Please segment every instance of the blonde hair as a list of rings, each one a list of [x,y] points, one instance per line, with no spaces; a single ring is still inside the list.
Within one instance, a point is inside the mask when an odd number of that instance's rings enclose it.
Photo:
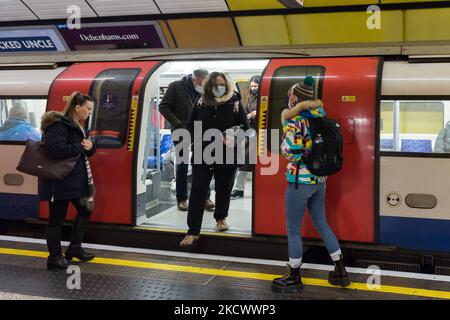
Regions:
[[[76,117],[76,106],[82,106],[89,101],[93,102],[93,100],[90,96],[86,95],[78,91],[74,91],[70,96],[63,112],[64,116],[72,120],[84,133],[84,129]]]

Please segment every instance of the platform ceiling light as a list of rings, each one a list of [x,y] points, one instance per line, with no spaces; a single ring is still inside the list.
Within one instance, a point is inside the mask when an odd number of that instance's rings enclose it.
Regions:
[[[304,5],[304,0],[277,0],[284,5],[289,8],[302,8]]]
[[[108,16],[131,15],[158,14],[160,13],[159,9],[153,1],[145,0],[130,0],[126,2],[122,0],[88,0],[88,2],[99,16]]]
[[[167,68],[166,73],[189,73],[196,69],[206,69],[211,72],[214,71],[232,71],[255,70],[261,70],[265,68],[268,62],[268,59],[259,59],[257,60],[234,60],[230,61],[222,60],[198,61],[190,61],[170,62],[168,69]]]
[[[204,12],[227,12],[229,11],[225,0],[163,0],[154,0],[160,9],[163,14],[178,13]]]
[[[13,63],[7,64],[9,63],[3,63],[5,64],[0,64],[0,70],[24,69],[53,69],[57,68],[58,65],[55,63]]]
[[[11,21],[32,20],[36,20],[38,19],[23,3],[18,0],[0,0],[0,10],[1,14],[0,17],[0,21]]]
[[[41,19],[67,19],[68,17],[67,8],[73,5],[78,6],[81,10],[81,14],[83,18],[92,17],[97,17],[97,15],[87,3],[86,1],[82,0],[22,0],[25,5],[31,10]]]

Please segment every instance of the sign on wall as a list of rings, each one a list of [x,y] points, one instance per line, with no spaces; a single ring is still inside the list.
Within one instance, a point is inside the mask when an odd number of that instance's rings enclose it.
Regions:
[[[0,53],[17,52],[47,51],[66,51],[65,45],[61,40],[53,27],[43,28],[27,28],[29,27],[18,30],[10,28],[4,28],[0,29]]]
[[[127,22],[125,23],[98,23],[82,24],[80,29],[70,29],[64,24],[56,26],[58,30],[71,50],[94,50],[117,49],[144,48],[164,48],[168,47],[166,40],[158,23],[156,22]]]

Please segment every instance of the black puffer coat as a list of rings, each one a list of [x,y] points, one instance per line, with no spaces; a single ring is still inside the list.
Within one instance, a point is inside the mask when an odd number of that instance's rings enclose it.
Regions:
[[[189,116],[193,107],[197,102],[201,95],[194,89],[192,75],[187,75],[181,79],[170,84],[166,92],[159,105],[159,111],[170,124],[172,130],[180,128],[185,128],[189,119]]]
[[[212,141],[195,140],[194,125],[194,121],[200,121],[202,125],[202,137],[207,130],[212,129],[216,129],[223,133],[228,129],[235,127],[239,127],[244,131],[248,129],[248,124],[245,111],[241,103],[241,98],[239,94],[231,92],[224,102],[219,103],[200,101],[198,105],[192,109],[188,125],[193,140],[192,151],[192,165],[204,165],[206,164],[202,156],[202,162],[203,163],[195,163],[196,155],[196,149],[199,149],[198,144],[201,144],[202,155],[206,147],[212,143]],[[225,156],[228,148],[222,142],[223,148],[223,152],[224,158],[222,163],[207,164],[215,166],[237,165],[237,147],[235,146],[233,151],[235,156],[233,163],[226,163]]]
[[[41,127],[44,133],[43,138],[46,142],[46,150],[49,158],[58,159],[69,158],[77,155],[81,155],[73,170],[66,178],[60,181],[55,181],[43,179],[39,179],[39,196],[42,201],[50,201],[53,197],[53,201],[55,201],[81,198],[89,196],[89,191],[86,166],[83,154],[85,154],[89,157],[93,156],[96,150],[95,146],[89,151],[85,151],[81,143],[84,138],[83,131],[70,120],[64,117],[61,113],[53,112],[48,112],[43,116]]]

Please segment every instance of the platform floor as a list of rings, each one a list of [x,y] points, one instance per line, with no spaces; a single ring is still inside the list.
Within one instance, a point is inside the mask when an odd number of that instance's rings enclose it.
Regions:
[[[94,261],[80,264],[80,289],[69,289],[67,283],[71,274],[61,271],[49,271],[45,269],[47,253],[44,241],[39,239],[15,238],[2,236],[0,242],[0,299],[78,299],[101,300],[117,299],[148,300],[290,300],[303,299],[392,299],[396,300],[413,299],[450,299],[450,277],[430,275],[412,274],[383,271],[381,278],[381,286],[377,289],[370,289],[366,284],[369,274],[363,269],[349,269],[353,284],[345,289],[329,285],[326,279],[331,266],[305,264],[302,270],[302,274],[305,290],[300,294],[278,294],[270,291],[271,280],[285,272],[284,262],[205,255],[181,252],[172,252],[92,245],[84,246],[97,255]]]

